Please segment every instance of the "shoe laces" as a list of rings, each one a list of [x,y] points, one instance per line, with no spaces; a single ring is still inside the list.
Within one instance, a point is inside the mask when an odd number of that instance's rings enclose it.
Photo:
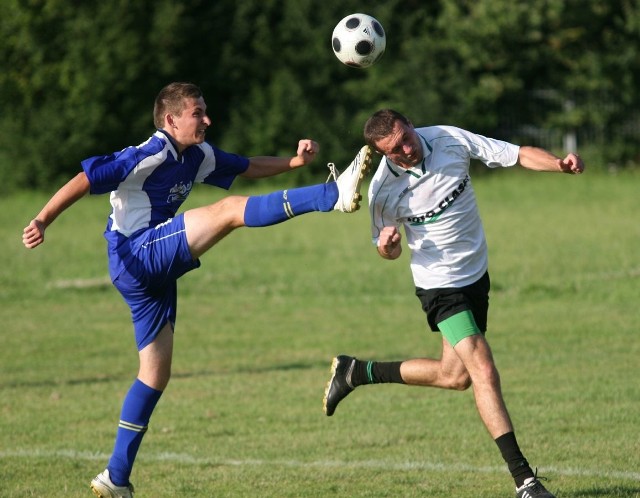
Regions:
[[[340,175],[340,173],[334,163],[328,163],[327,166],[329,169],[329,175],[325,183],[327,183],[331,181],[337,182],[338,178]]]
[[[538,481],[548,481],[548,478],[543,476],[538,476],[538,469],[536,466],[534,474],[534,479]]]
[[[529,482],[527,485],[523,486],[532,491],[539,491],[546,490],[541,482],[542,481],[548,481],[549,479],[543,476],[538,476],[538,468],[536,467],[534,474],[533,481]]]

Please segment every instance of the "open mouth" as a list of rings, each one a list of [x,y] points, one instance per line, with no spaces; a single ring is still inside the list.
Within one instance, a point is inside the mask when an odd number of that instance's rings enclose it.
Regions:
[[[411,155],[406,155],[404,159],[404,163],[409,166],[413,166],[414,165],[418,162],[417,155],[415,154],[409,154]]]

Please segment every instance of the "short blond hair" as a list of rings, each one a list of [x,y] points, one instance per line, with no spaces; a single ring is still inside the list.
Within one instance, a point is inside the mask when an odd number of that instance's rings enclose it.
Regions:
[[[176,116],[180,116],[186,107],[187,99],[197,99],[203,96],[201,89],[194,84],[183,82],[173,82],[163,88],[159,93],[155,101],[153,114],[155,127],[159,129],[164,127],[164,116],[168,113]]]

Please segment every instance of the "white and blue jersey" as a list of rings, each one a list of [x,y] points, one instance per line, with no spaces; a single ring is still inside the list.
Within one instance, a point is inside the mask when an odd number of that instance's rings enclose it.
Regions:
[[[228,189],[236,177],[246,171],[249,165],[249,158],[225,152],[207,143],[190,146],[180,154],[169,136],[159,129],[145,142],[138,146],[131,146],[111,155],[91,157],[81,162],[89,181],[91,194],[109,193],[112,209],[104,235],[108,243],[109,269],[112,280],[131,308],[139,350],[151,342],[168,319],[174,325],[176,313],[176,280],[184,273],[199,266],[199,262],[191,257],[185,236],[183,215],[175,215],[193,188],[194,183],[202,183]]]
[[[83,161],[82,166],[91,184],[91,194],[102,194],[110,192],[112,211],[106,227],[105,236],[109,243],[110,254],[115,249],[122,237],[129,237],[137,231],[154,227],[174,217],[196,183],[204,183],[228,189],[237,175],[241,174],[248,168],[249,162],[247,158],[225,152],[207,143],[191,146],[180,155],[169,136],[159,130],[145,142],[138,146],[132,146],[111,155],[93,157]],[[119,272],[117,268],[110,268],[112,275]]]

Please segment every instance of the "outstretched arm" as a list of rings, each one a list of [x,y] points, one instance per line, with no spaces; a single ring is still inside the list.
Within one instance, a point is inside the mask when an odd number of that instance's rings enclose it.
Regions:
[[[88,179],[85,173],[81,172],[72,179],[55,193],[39,213],[29,224],[23,231],[23,244],[28,248],[34,248],[44,242],[44,234],[47,227],[66,209],[89,192],[90,186]]]
[[[520,146],[518,161],[522,167],[536,171],[559,172],[574,174],[579,174],[584,171],[585,166],[581,158],[576,153],[570,153],[563,159],[560,158],[541,148],[529,146]]]
[[[260,178],[277,175],[292,170],[310,163],[316,156],[319,150],[319,146],[315,141],[308,139],[299,140],[296,156],[290,157],[257,156],[249,158],[250,164],[248,168],[241,176],[248,178]]]

